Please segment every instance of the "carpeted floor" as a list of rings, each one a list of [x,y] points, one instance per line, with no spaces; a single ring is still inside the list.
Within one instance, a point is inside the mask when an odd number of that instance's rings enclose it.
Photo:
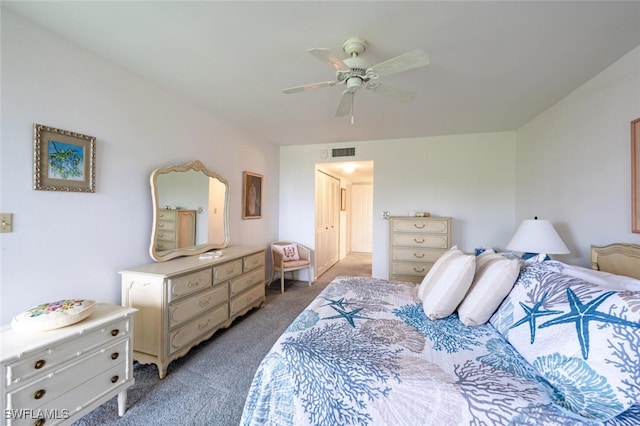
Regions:
[[[123,417],[118,417],[116,397],[76,422],[73,426],[106,425],[239,425],[245,399],[254,374],[259,364],[281,334],[305,307],[337,276],[371,276],[371,254],[352,253],[324,274],[309,288],[307,282],[286,280],[284,295],[279,292],[279,277],[267,288],[265,307],[254,310],[234,322],[230,328],[218,332],[209,340],[192,349],[186,356],[170,363],[166,378],[159,381],[157,366],[134,363],[135,384],[129,389],[127,411]]]

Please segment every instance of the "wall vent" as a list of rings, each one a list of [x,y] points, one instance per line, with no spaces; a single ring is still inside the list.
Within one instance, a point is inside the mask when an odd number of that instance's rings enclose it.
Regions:
[[[332,149],[332,157],[351,157],[355,156],[355,147],[350,147],[348,148],[340,148]]]

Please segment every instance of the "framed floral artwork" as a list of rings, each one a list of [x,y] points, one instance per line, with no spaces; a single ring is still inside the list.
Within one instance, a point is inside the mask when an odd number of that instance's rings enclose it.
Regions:
[[[95,148],[95,137],[50,127],[34,123],[34,189],[41,190],[76,192],[95,192],[95,163],[96,159]]]

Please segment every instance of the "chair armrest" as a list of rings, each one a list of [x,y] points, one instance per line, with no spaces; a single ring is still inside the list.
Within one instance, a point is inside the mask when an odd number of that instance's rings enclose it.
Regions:
[[[311,258],[311,250],[308,248],[302,245],[298,244],[298,248],[299,258],[303,260],[310,260]]]

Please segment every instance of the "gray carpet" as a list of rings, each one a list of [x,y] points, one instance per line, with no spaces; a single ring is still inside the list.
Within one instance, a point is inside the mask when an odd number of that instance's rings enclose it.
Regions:
[[[116,397],[74,423],[74,426],[109,425],[239,425],[245,400],[254,374],[260,362],[281,334],[305,307],[337,276],[371,276],[371,254],[354,253],[349,255],[324,274],[309,288],[307,282],[286,280],[284,295],[279,292],[279,277],[266,290],[266,305],[262,308],[253,310],[233,323],[230,328],[218,332],[210,339],[194,348],[184,357],[172,362],[169,366],[166,378],[159,381],[157,366],[134,363],[135,384],[129,389],[127,411],[123,417],[118,417]]]

